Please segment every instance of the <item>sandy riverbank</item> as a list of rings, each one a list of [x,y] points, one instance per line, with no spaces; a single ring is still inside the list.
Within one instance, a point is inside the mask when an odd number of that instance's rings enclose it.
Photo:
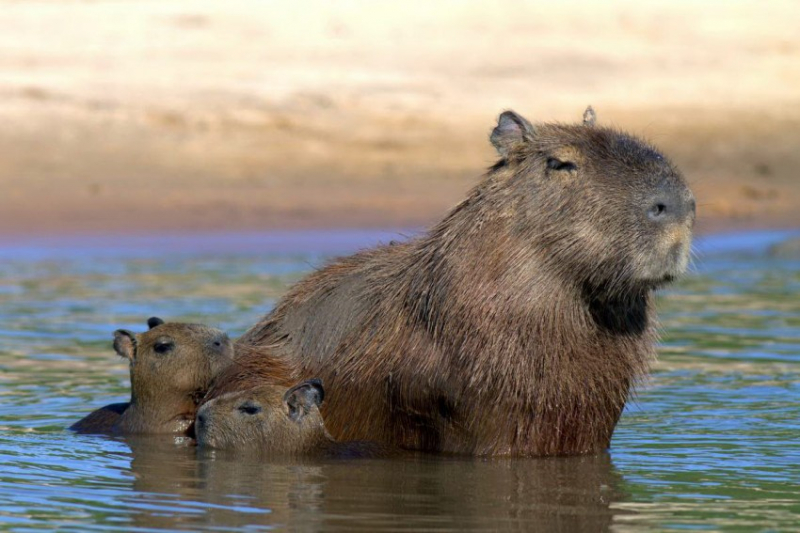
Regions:
[[[358,227],[419,227],[439,218],[460,199],[495,159],[487,138],[498,112],[510,107],[535,120],[577,121],[587,103],[595,106],[601,123],[625,128],[652,140],[681,166],[698,194],[700,230],[800,225],[800,38],[796,32],[797,6],[791,2],[704,2],[615,3],[600,10],[587,0],[554,5],[504,1],[483,8],[460,2],[383,4],[368,2],[338,2],[335,9],[320,0],[297,3],[230,2],[155,2],[126,1],[0,2],[0,188],[0,234],[27,234]]]

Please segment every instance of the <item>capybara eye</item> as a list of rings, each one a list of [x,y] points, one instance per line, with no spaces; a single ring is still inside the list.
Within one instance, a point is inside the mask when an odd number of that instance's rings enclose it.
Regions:
[[[159,354],[165,354],[173,350],[175,346],[173,342],[159,342],[154,345],[154,351]]]
[[[662,203],[655,203],[650,209],[649,214],[651,218],[657,218],[661,216],[666,210],[666,205]]]
[[[562,161],[558,159],[553,157],[548,157],[546,164],[548,169],[560,171],[569,171],[576,170],[578,166],[574,163],[569,161]]]
[[[242,404],[238,407],[238,410],[243,413],[249,415],[254,415],[262,411],[261,406],[255,403],[249,401]]]

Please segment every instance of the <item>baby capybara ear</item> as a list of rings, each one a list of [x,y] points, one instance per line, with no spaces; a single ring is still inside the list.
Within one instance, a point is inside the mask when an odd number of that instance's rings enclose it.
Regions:
[[[317,379],[312,379],[303,382],[290,388],[285,394],[283,399],[289,410],[289,418],[294,421],[298,421],[310,411],[313,406],[320,406],[324,398],[324,391],[321,380]]]
[[[511,151],[516,146],[528,141],[532,140],[535,134],[535,130],[531,123],[521,116],[513,111],[509,110],[502,113],[498,120],[498,124],[492,132],[490,139],[500,155],[505,158]]]
[[[114,332],[114,340],[113,347],[117,354],[133,362],[136,354],[137,343],[135,334],[127,330],[120,329]]]
[[[591,105],[586,108],[586,109],[583,115],[583,126],[593,127],[595,126],[597,117],[595,111]]]
[[[153,328],[162,324],[164,324],[164,320],[160,318],[156,317],[150,317],[147,322],[149,329],[153,329]]]

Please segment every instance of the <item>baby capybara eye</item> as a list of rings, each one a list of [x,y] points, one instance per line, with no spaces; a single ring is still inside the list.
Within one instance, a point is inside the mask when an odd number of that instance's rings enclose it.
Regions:
[[[576,170],[578,166],[574,163],[569,161],[563,161],[553,157],[549,157],[546,162],[547,168],[554,170],[563,171],[567,171]]]
[[[242,404],[238,407],[238,410],[243,413],[249,415],[254,415],[259,413],[262,411],[262,407],[254,402],[249,401]]]
[[[165,354],[173,350],[175,346],[173,342],[159,342],[154,345],[154,351],[159,354]]]

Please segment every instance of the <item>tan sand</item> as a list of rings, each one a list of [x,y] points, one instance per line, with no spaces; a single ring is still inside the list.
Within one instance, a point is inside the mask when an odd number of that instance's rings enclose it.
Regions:
[[[795,2],[720,1],[590,2],[468,2],[186,1],[0,1],[0,234],[347,227],[418,227],[439,218],[464,195],[496,157],[487,139],[498,112],[510,107],[534,120],[578,121],[587,103],[596,107],[600,123],[625,128],[652,140],[680,165],[697,191],[701,230],[800,225],[800,32],[796,31],[800,8]]]

